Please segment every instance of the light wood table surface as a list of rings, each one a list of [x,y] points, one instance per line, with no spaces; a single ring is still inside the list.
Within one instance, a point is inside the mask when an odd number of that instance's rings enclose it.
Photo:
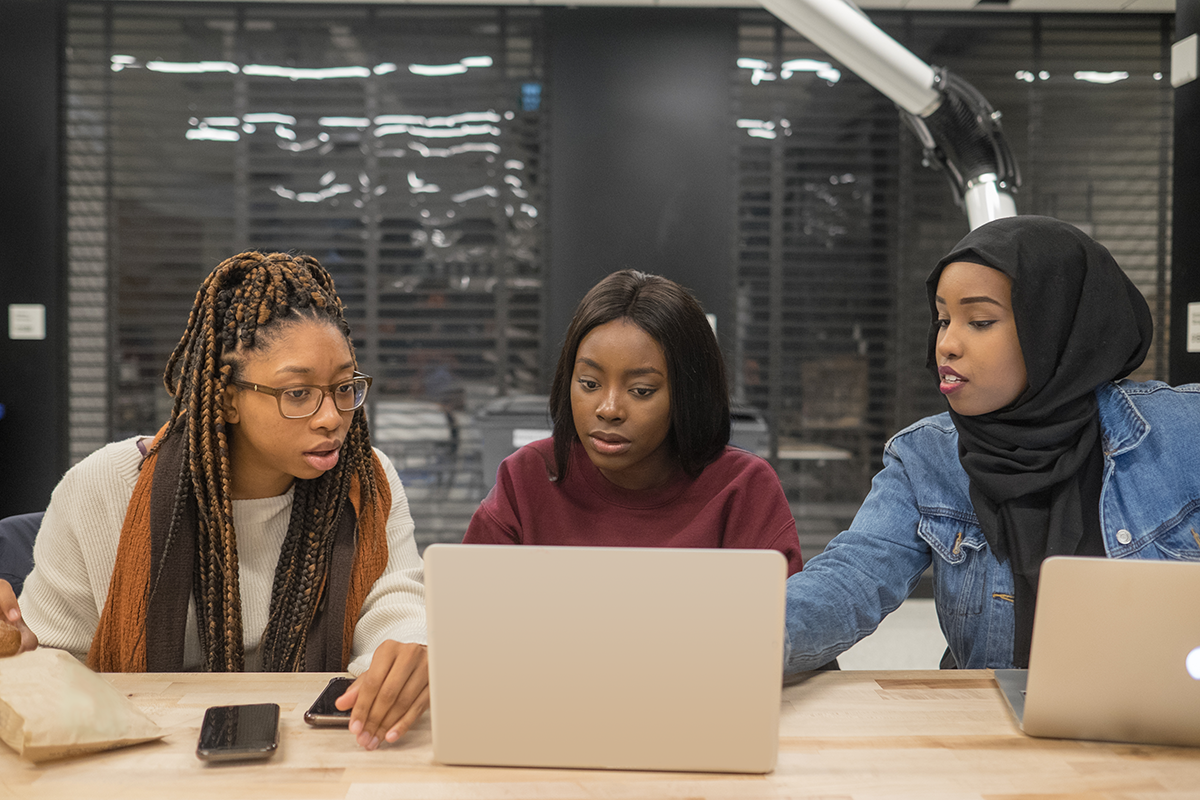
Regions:
[[[988,671],[813,672],[783,689],[778,769],[765,776],[454,767],[433,763],[428,716],[399,744],[370,753],[357,748],[345,729],[313,729],[301,717],[329,675],[210,674],[109,675],[105,676],[170,733],[164,740],[95,755],[34,766],[0,743],[0,798],[153,798],[157,800],[268,798],[459,798],[565,800],[580,798],[743,798],[776,797],[857,800],[868,798],[1078,800],[1085,798],[1200,799],[1200,748],[1177,748],[1034,739],[1019,733]],[[282,707],[280,750],[268,762],[202,764],[194,754],[201,716],[207,706],[275,701]]]

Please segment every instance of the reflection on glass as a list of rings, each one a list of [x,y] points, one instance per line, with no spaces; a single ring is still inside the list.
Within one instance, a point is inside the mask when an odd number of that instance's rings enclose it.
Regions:
[[[739,119],[736,123],[737,127],[746,131],[749,136],[758,138],[771,139],[776,139],[775,124],[773,121],[752,119]]]
[[[146,63],[146,67],[149,71],[171,74],[238,73],[238,66],[229,62],[214,61],[192,62],[175,62],[151,61]],[[132,63],[125,66],[136,66]]]
[[[1074,78],[1079,81],[1105,85],[1114,83],[1125,80],[1129,78],[1129,73],[1125,71],[1116,71],[1104,72],[1083,70],[1074,72]]]
[[[778,78],[786,80],[798,73],[811,73],[824,80],[831,85],[840,81],[841,72],[829,62],[810,58],[796,58],[781,63],[777,77],[772,63],[761,59],[745,57],[737,59],[737,67],[751,71],[751,83],[757,85],[763,81],[774,81]]]

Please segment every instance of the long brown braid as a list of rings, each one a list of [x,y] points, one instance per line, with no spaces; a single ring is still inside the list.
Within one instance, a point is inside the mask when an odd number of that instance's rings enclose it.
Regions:
[[[233,526],[229,448],[223,410],[226,389],[236,378],[244,355],[270,343],[290,325],[305,320],[333,323],[344,335],[353,355],[352,337],[331,277],[312,256],[278,253],[246,252],[223,261],[200,286],[183,336],[168,361],[163,380],[173,400],[168,436],[183,436],[183,461],[165,553],[174,541],[185,503],[194,502],[198,527],[196,565],[193,583],[205,671],[239,671],[245,668],[236,540]],[[364,408],[356,410],[337,465],[316,479],[295,481],[291,517],[275,574],[268,622],[261,641],[264,671],[299,671],[303,666],[307,635],[325,585],[336,523],[346,505],[352,478],[357,476],[365,499],[373,501],[378,495]]]

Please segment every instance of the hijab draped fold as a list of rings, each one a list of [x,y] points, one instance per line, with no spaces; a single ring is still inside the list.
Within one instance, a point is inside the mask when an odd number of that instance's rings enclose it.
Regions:
[[[959,435],[959,459],[970,480],[970,496],[990,549],[1000,561],[1011,562],[1015,585],[1014,665],[1027,666],[1038,577],[1042,560],[1056,554],[1105,554],[1098,514],[1103,455],[1095,388],[1103,383],[1125,377],[1142,363],[1152,339],[1152,318],[1147,303],[1106,249],[1070,224],[1041,216],[1019,216],[992,221],[967,234],[938,264],[926,282],[934,322],[929,336],[927,363],[936,373],[936,288],[943,269],[954,262],[978,263],[1001,271],[1012,280],[1012,307],[1028,378],[1028,387],[1010,406],[984,415],[964,416],[949,410]]]
[[[123,524],[108,594],[86,662],[91,669],[104,672],[182,672],[188,607],[193,591],[197,522],[195,502],[189,497],[177,501],[175,491],[183,464],[181,440],[187,433],[180,427],[168,436],[169,424],[156,434],[157,447],[144,459]],[[391,504],[390,486],[378,456],[371,454],[376,488],[374,500],[365,502],[358,477],[352,478],[347,506],[329,533],[334,538],[326,577],[320,581],[319,609],[310,621],[304,648],[304,670],[344,672],[351,658],[354,628],[367,594],[386,567],[388,558],[386,526]],[[172,518],[178,514],[172,532]]]

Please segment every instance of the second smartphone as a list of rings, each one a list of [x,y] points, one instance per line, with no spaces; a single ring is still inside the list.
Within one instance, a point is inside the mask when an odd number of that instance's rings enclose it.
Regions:
[[[309,725],[318,726],[329,726],[348,727],[350,718],[350,710],[342,711],[337,709],[334,704],[337,698],[341,696],[349,687],[355,679],[347,677],[336,677],[331,679],[325,688],[304,715],[304,719]]]

